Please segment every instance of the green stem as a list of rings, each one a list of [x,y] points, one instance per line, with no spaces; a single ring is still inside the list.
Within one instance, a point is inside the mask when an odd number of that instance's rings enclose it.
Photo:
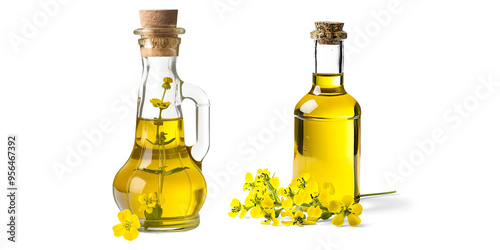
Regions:
[[[160,172],[159,177],[158,184],[158,194],[161,195],[162,195],[163,176],[164,175]],[[159,130],[160,124],[157,124],[156,138],[156,142],[159,144],[160,143]],[[157,170],[161,171],[161,168],[164,167],[164,163],[163,159],[164,155],[160,154],[160,165]],[[160,109],[158,119],[159,120],[160,120],[163,118],[161,117],[163,109],[161,107]],[[165,94],[167,89],[165,87],[164,90],[162,97],[161,102],[163,102]],[[161,150],[163,150],[163,152],[161,153],[165,154],[164,149],[161,148],[164,146],[162,145],[158,145],[161,152]]]
[[[382,195],[396,193],[396,190],[393,191],[385,192],[376,193],[362,194],[361,193],[360,197],[375,196],[378,195]]]
[[[165,94],[167,89],[165,87],[164,90],[161,101],[163,102]]]

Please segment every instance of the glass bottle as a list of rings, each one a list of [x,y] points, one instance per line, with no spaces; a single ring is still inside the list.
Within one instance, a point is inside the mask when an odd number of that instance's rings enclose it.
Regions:
[[[141,35],[139,41],[143,66],[142,86],[139,91],[136,130],[133,150],[128,160],[116,175],[113,184],[114,198],[120,210],[128,209],[139,217],[143,231],[180,231],[192,229],[199,225],[199,212],[206,198],[206,183],[201,171],[201,162],[209,149],[209,100],[203,91],[197,87],[182,81],[176,73],[176,62],[180,41],[179,34],[183,34],[186,30],[176,27],[177,10],[142,10],[140,14],[142,28],[135,30],[135,34]],[[196,103],[196,143],[192,146],[186,146],[184,139],[184,124],[182,115],[181,104],[184,99],[191,99]]]
[[[343,57],[343,40],[347,38],[347,34],[342,29],[344,23],[334,22],[315,22],[316,30],[311,33],[315,46],[315,68],[312,78],[312,88],[297,104],[294,111],[295,118],[294,153],[294,178],[298,177],[304,173],[310,173],[310,181],[316,181],[321,189],[323,183],[331,182],[334,186],[336,192],[333,198],[340,200],[344,195],[350,195],[359,201],[359,172],[360,150],[360,124],[361,108],[357,101],[344,90]]]

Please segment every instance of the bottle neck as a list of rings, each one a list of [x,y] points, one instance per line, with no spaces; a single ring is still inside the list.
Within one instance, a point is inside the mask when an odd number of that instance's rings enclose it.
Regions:
[[[166,75],[170,77],[176,76],[177,78],[176,63],[177,57],[175,56],[170,57],[164,56],[166,57],[142,57],[143,71],[143,79],[146,75],[148,83],[154,83],[153,79],[154,80],[163,80],[162,76]]]
[[[338,44],[321,44],[315,39],[315,70],[313,74],[313,85],[311,90],[312,94],[319,95],[333,95],[344,94],[346,93],[343,86],[343,43],[342,39]]]
[[[181,97],[180,92],[180,87],[181,81],[178,76],[176,70],[176,61],[177,57],[173,56],[161,56],[156,57],[142,57],[143,68],[142,81],[142,87],[139,92],[139,97],[138,118],[153,119],[164,119],[177,118],[182,116],[180,108]],[[168,106],[159,105],[163,103]]]
[[[343,73],[343,42],[341,39],[338,44],[321,44],[316,40],[314,40],[315,44],[315,69],[314,73],[321,74],[338,74]]]

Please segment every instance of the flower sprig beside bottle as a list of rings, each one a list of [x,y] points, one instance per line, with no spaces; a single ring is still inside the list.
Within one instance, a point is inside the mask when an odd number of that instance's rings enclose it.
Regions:
[[[279,216],[285,218],[280,223],[284,225],[295,225],[299,226],[308,225],[314,225],[318,219],[326,220],[334,216],[331,223],[337,226],[342,226],[346,217],[350,226],[356,226],[360,224],[362,220],[358,217],[362,212],[363,208],[359,203],[355,203],[353,197],[347,195],[343,197],[341,201],[332,199],[335,192],[335,188],[331,182],[326,182],[319,186],[317,182],[308,180],[310,176],[307,172],[292,180],[288,187],[279,187],[279,177],[271,176],[268,169],[259,169],[255,178],[248,172],[245,177],[245,182],[243,186],[243,191],[248,191],[248,194],[243,204],[237,199],[233,199],[231,203],[231,210],[228,214],[232,217],[238,216],[242,219],[249,211],[252,218],[265,218],[260,224],[270,224],[274,226],[279,226]]]

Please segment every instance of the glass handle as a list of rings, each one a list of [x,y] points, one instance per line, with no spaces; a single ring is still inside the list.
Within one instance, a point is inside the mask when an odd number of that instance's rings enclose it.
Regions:
[[[181,90],[183,99],[189,99],[195,102],[196,108],[196,140],[195,144],[190,147],[190,152],[193,159],[199,163],[202,161],[208,151],[210,143],[210,103],[208,97],[203,90],[196,86],[188,83],[182,83]]]

